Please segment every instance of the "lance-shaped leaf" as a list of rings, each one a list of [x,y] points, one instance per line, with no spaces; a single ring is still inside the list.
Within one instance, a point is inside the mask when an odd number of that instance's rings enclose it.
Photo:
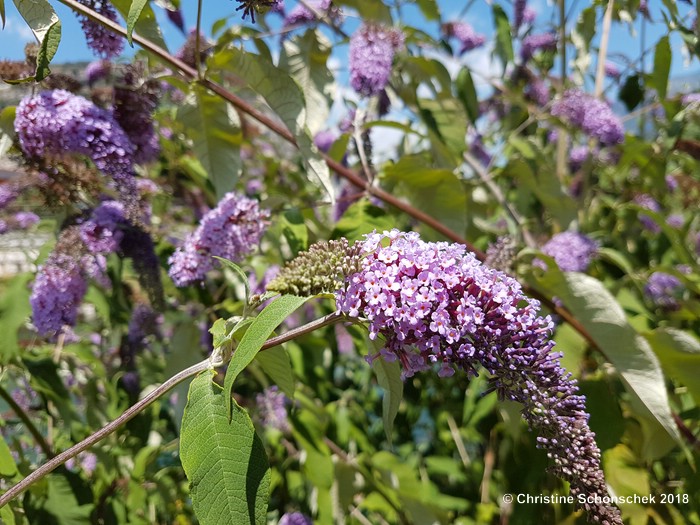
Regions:
[[[241,169],[240,146],[242,139],[238,115],[232,107],[220,98],[207,92],[203,88],[195,86],[182,107],[178,110],[178,118],[186,126],[188,135],[193,142],[195,154],[207,173],[215,189],[218,199],[233,189],[240,174]]]
[[[135,31],[140,35],[155,43],[160,47],[167,50],[167,46],[164,40],[154,12],[149,3],[142,0],[111,0],[112,4],[127,21],[127,30],[130,36]],[[129,31],[129,24],[133,25]]]
[[[265,99],[267,103],[295,137],[306,168],[311,176],[309,180],[320,185],[328,194],[332,203],[335,199],[334,191],[330,178],[330,172],[319,151],[314,144],[307,125],[307,109],[304,95],[298,84],[286,73],[261,56],[239,49],[231,47],[215,53],[209,61],[209,68],[227,70],[233,72],[254,91]]]
[[[563,272],[550,268],[542,278],[537,280],[536,287],[548,295],[560,298],[565,306],[585,328],[607,358],[617,369],[630,396],[630,401],[634,414],[644,429],[643,456],[648,459],[660,457],[681,440],[670,410],[664,376],[658,359],[645,338],[636,332],[628,322],[623,309],[600,281],[587,275],[573,272]]]
[[[688,390],[699,406],[700,404],[700,375],[698,371],[700,367],[700,342],[697,337],[688,332],[673,328],[659,328],[647,334],[646,336],[655,353],[659,358],[664,368],[670,376],[678,379]]]
[[[61,24],[57,15],[47,0],[13,0],[22,18],[27,22],[39,44],[39,48],[36,61],[36,70],[34,76],[20,80],[8,81],[8,83],[16,83],[32,81],[40,81],[50,74],[49,64],[56,52],[61,38]],[[3,14],[3,26],[4,24],[4,12]]]
[[[335,95],[335,86],[333,76],[326,65],[332,48],[330,42],[319,31],[310,29],[302,35],[284,41],[279,60],[280,69],[287,72],[299,85],[304,95],[307,110],[306,123],[312,133],[318,132],[326,122],[330,108],[330,104]]]
[[[270,483],[270,469],[264,448],[246,411],[234,401],[230,412],[230,398],[212,379],[212,372],[200,374],[192,381],[183,418],[180,442],[180,455],[183,467],[191,485],[191,495],[195,512],[201,525],[219,525],[227,523],[265,525]]]
[[[668,36],[665,36],[660,39],[655,48],[654,61],[654,68],[650,78],[650,82],[656,90],[661,100],[665,99],[667,90],[672,58],[672,54]]]
[[[236,348],[225,376],[224,389],[227,394],[231,393],[234,381],[243,369],[247,367],[278,325],[305,302],[310,298],[290,295],[283,295],[269,304],[254,320],[250,325]],[[230,394],[228,400],[229,406],[232,400]]]
[[[500,5],[494,4],[492,8],[496,32],[496,42],[495,53],[502,61],[504,66],[514,60],[514,54],[511,35],[511,24],[506,13]]]
[[[372,367],[376,374],[378,383],[384,389],[383,398],[383,420],[385,433],[389,442],[392,442],[393,423],[398,412],[403,396],[403,382],[401,378],[401,367],[398,361],[389,362],[382,358],[372,360]]]

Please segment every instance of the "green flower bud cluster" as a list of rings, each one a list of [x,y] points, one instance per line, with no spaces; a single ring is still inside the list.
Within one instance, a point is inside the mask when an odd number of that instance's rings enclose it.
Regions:
[[[267,291],[302,296],[308,296],[333,292],[341,286],[346,276],[358,272],[361,266],[361,243],[356,243],[351,246],[347,239],[321,241],[309,247],[308,251],[299,253],[297,257],[286,264],[277,277],[272,280],[266,287]]]

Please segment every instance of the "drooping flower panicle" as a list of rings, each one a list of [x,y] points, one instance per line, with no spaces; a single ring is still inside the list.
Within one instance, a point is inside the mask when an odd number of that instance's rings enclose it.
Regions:
[[[477,48],[483,46],[486,41],[486,36],[476,33],[472,26],[465,22],[450,22],[442,25],[442,31],[447,38],[456,38],[460,45],[459,55]]]
[[[682,283],[676,276],[663,272],[656,272],[651,274],[644,288],[645,294],[654,305],[665,311],[676,311],[679,307],[679,297],[683,290]]]
[[[561,98],[554,102],[552,106],[552,114],[565,119],[588,135],[599,140],[604,145],[614,145],[624,141],[624,130],[621,120],[615,115],[607,104],[577,89],[572,89],[565,92]]]
[[[554,33],[543,33],[541,34],[537,34],[529,35],[523,39],[520,54],[523,61],[527,61],[534,56],[535,52],[539,51],[556,50],[557,38]]]
[[[269,211],[260,209],[257,201],[234,192],[226,194],[215,208],[207,213],[202,219],[199,227],[186,238],[184,242],[171,257],[169,274],[177,286],[186,286],[202,280],[207,272],[219,266],[213,255],[235,261],[240,261],[255,249],[268,223]]]
[[[559,364],[561,355],[552,351],[554,344],[551,339],[553,324],[550,318],[538,315],[539,303],[525,296],[516,280],[498,271],[482,265],[464,246],[422,241],[416,233],[403,233],[395,230],[382,234],[369,234],[362,245],[362,270],[346,277],[345,285],[335,293],[338,309],[349,316],[367,318],[371,338],[384,337],[384,348],[373,358],[398,359],[406,376],[436,366],[441,376],[450,376],[458,369],[473,375],[481,365],[491,376],[491,387],[500,397],[523,404],[523,416],[531,428],[539,433],[538,446],[545,449],[554,462],[553,472],[570,483],[572,494],[591,519],[602,523],[621,524],[619,510],[602,499],[608,494],[600,464],[600,454],[589,426],[583,396],[579,395],[576,382]]]
[[[583,234],[575,232],[562,232],[554,235],[542,248],[542,252],[552,257],[562,271],[579,272],[585,272],[588,268],[592,258],[598,250],[598,244],[587,236]]]
[[[79,14],[78,16],[87,40],[88,47],[98,56],[105,59],[111,59],[115,58],[122,52],[124,45],[124,40],[122,36],[99,23],[90,19],[86,15]],[[106,0],[78,0],[82,4],[114,22],[117,22],[117,14],[110,2]]]
[[[267,388],[261,393],[256,396],[256,405],[261,424],[266,428],[273,428],[285,433],[290,431],[291,427],[288,418],[286,407],[289,401],[286,395],[280,391],[278,387],[273,385]]]
[[[350,82],[355,91],[366,97],[377,95],[385,88],[389,81],[395,52],[404,46],[404,34],[399,29],[390,29],[374,25],[363,25],[353,34],[350,40]]]
[[[17,105],[15,127],[22,150],[29,157],[65,156],[71,154],[83,155],[91,159],[99,170],[111,177],[126,203],[135,200],[136,191],[132,160],[134,149],[126,134],[116,121],[110,112],[101,108],[84,98],[63,90],[53,90],[26,97]]]

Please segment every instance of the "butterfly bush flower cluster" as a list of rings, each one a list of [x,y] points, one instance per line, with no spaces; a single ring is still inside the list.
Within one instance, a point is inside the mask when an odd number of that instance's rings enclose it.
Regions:
[[[514,5],[514,27],[517,32],[523,24],[529,24],[533,22],[536,18],[536,14],[534,10],[528,6],[526,0],[515,0]]]
[[[682,283],[676,276],[663,272],[655,272],[650,275],[647,283],[644,288],[644,292],[648,299],[656,306],[665,311],[676,311],[679,307],[679,297],[683,290]]]
[[[554,102],[552,106],[552,114],[563,118],[573,125],[579,128],[587,135],[597,139],[604,145],[614,145],[624,141],[624,130],[621,120],[615,115],[607,104],[577,89],[572,89],[565,92],[561,98]]]
[[[207,213],[202,219],[199,227],[186,238],[184,242],[169,259],[170,267],[169,274],[177,286],[183,287],[204,279],[206,273],[219,265],[213,255],[235,261],[239,261],[255,249],[268,223],[269,211],[260,209],[258,202],[234,192],[226,194],[215,208]]]
[[[78,17],[81,25],[86,37],[88,46],[96,55],[106,59],[111,59],[116,57],[122,52],[124,44],[123,37],[99,23],[90,19],[86,15],[79,14]],[[114,22],[117,22],[117,14],[110,2],[106,0],[78,0],[82,4]]]
[[[399,30],[373,25],[363,25],[353,34],[350,40],[350,82],[354,90],[360,94],[367,97],[377,95],[387,86],[390,77],[395,52],[404,46],[404,34]]]
[[[523,39],[520,53],[521,59],[525,62],[531,59],[537,51],[544,50],[556,50],[557,38],[554,33],[543,33],[541,34],[537,34],[529,35]]]
[[[581,272],[585,272],[588,268],[592,258],[597,252],[598,248],[598,244],[587,236],[583,234],[575,232],[561,232],[553,236],[541,249],[543,253],[552,257],[558,266],[562,271]],[[534,265],[545,267],[544,263],[537,264],[537,260]]]
[[[86,99],[64,90],[52,90],[24,98],[17,107],[15,125],[21,148],[28,158],[40,158],[70,154],[84,155],[90,158],[98,169],[112,178],[125,201],[133,202],[136,191],[133,168],[133,160],[134,148],[126,134],[110,112],[97,106]]]
[[[470,24],[463,22],[450,22],[443,25],[442,28],[443,34],[448,38],[454,38],[459,42],[460,46],[459,55],[477,48],[483,46],[486,41],[486,36],[476,33]]]
[[[280,519],[278,525],[313,525],[313,521],[309,517],[302,513],[298,512],[294,512],[292,513],[285,513]]]
[[[475,376],[479,367],[483,367],[491,376],[491,390],[497,391],[500,398],[518,402],[523,405],[523,417],[538,434],[538,446],[545,449],[554,462],[553,472],[570,483],[572,494],[592,519],[603,523],[622,524],[618,509],[602,500],[608,494],[600,464],[600,454],[589,426],[583,396],[579,395],[576,381],[559,365],[560,354],[553,352],[552,319],[538,315],[539,303],[525,296],[516,280],[499,271],[483,266],[464,246],[445,243],[426,243],[417,234],[394,231],[369,234],[362,245],[363,259],[360,271],[347,276],[344,286],[336,292],[337,307],[347,316],[368,319],[370,338],[384,337],[384,348],[374,357],[401,361],[405,377],[435,367],[441,376],[451,376],[456,369]]]
[[[104,60],[91,61],[86,67],[84,73],[89,87],[93,86],[99,81],[107,79],[111,75],[112,69],[112,63],[108,60]]]
[[[661,212],[661,208],[658,202],[654,198],[647,194],[640,194],[634,197],[633,202],[641,207],[656,213]],[[645,229],[657,235],[661,230],[660,226],[656,223],[652,217],[644,213],[639,213],[639,220],[643,227]]]
[[[317,20],[317,13],[323,16],[328,16],[331,20],[338,21],[341,17],[341,12],[338,8],[334,6],[332,0],[318,0],[303,3],[299,3],[285,16],[283,24],[285,27],[313,22]],[[277,7],[277,13],[284,9],[284,3],[281,9]]]
[[[143,82],[135,68],[129,68],[125,73],[121,83],[114,87],[114,117],[127,135],[134,148],[133,161],[140,164],[151,162],[157,158],[160,148],[154,125],[153,114],[158,104],[158,91],[154,82]]]
[[[285,394],[279,390],[277,386],[272,386],[267,388],[261,393],[256,395],[256,405],[261,424],[266,428],[273,428],[285,433],[290,432],[291,428],[288,419],[286,408],[289,400]]]

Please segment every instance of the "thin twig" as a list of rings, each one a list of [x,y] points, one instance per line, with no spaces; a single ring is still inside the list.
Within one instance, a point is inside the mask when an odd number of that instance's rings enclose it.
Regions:
[[[195,62],[197,74],[197,78],[200,79],[204,76],[202,75],[201,52],[201,24],[203,5],[203,0],[198,0],[197,7],[196,27],[195,42]]]
[[[53,450],[44,437],[27,414],[4,388],[0,386],[0,395],[10,407],[11,409],[21,421],[34,438],[37,443],[47,457],[50,458],[54,457]]]
[[[481,163],[469,153],[465,151],[463,154],[464,161],[468,164],[487,187],[494,196],[500,205],[505,209],[522,233],[525,242],[527,246],[532,248],[536,247],[536,242],[525,225],[525,222],[519,214],[508,202],[498,186],[493,181]]]
[[[598,55],[597,69],[596,73],[594,97],[599,98],[603,95],[603,86],[605,75],[605,67],[609,38],[611,27],[614,3],[614,0],[608,0],[607,7],[604,15],[601,39]]]
[[[449,413],[447,413],[447,421],[453,441],[455,442],[456,447],[465,469],[468,469],[470,464],[471,464],[471,460],[466,450],[461,436],[459,432],[459,429],[453,416]]]
[[[181,382],[211,367],[210,359],[206,359],[174,375],[149,393],[117,418],[72,447],[57,455],[12,487],[0,497],[0,507],[5,505],[33,484],[47,475],[59,466],[100,441],[115,431],[145,409],[151,404]],[[299,336],[340,321],[345,318],[341,312],[337,311],[321,318],[289,331],[279,336],[269,339],[262,347],[261,352],[291,340]],[[8,403],[14,403],[10,396],[7,397]],[[0,387],[0,396],[4,391]],[[51,454],[51,450],[47,450],[47,455]],[[31,432],[32,426],[28,426]]]
[[[566,20],[567,22],[565,0],[559,0],[559,15],[560,19],[559,24],[560,68],[561,79],[560,88],[562,94],[565,89],[565,80],[567,76],[566,43],[566,38],[567,34],[566,27]],[[556,174],[560,182],[564,181],[567,165],[567,151],[568,135],[563,129],[559,129],[558,132],[556,158]]]

